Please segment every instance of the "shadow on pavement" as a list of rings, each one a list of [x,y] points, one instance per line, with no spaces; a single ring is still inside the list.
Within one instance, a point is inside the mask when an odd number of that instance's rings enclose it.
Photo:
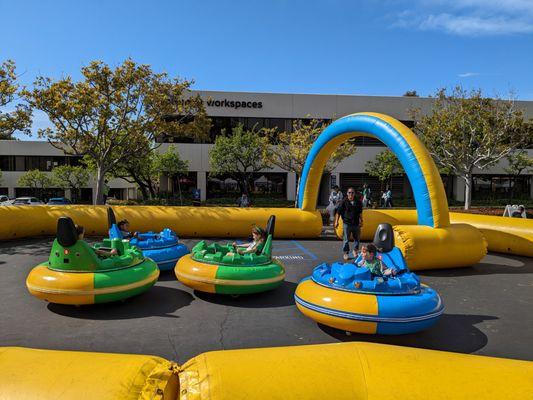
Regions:
[[[49,303],[47,307],[51,311],[57,314],[73,318],[96,320],[115,320],[139,318],[157,316],[175,318],[180,318],[171,314],[178,310],[191,304],[194,298],[191,294],[179,289],[160,286],[155,286],[146,292],[133,298],[127,299],[123,302],[118,302],[80,306],[73,306]]]
[[[533,273],[533,264],[529,265],[523,264],[515,266],[494,264],[482,262],[472,267],[436,270],[414,271],[417,275],[433,277],[450,277],[473,276],[478,276],[498,274],[529,274]]]
[[[194,294],[199,298],[208,302],[227,306],[249,308],[266,308],[292,306],[294,305],[294,294],[297,284],[292,282],[284,281],[279,287],[273,290],[261,293],[246,295],[241,295],[237,297],[232,297],[228,295],[217,294],[194,291]]]
[[[472,353],[482,348],[488,343],[488,339],[486,335],[473,325],[489,320],[495,320],[499,318],[493,316],[479,315],[447,314],[443,314],[435,326],[428,330],[422,332],[411,334],[394,336],[384,335],[372,335],[353,333],[349,336],[342,331],[319,324],[320,329],[329,335],[341,341],[357,341],[378,343],[429,349],[463,353]]]

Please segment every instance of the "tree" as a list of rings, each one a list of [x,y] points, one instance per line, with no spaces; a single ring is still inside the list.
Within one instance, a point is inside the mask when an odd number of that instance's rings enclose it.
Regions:
[[[139,189],[144,200],[154,198],[157,196],[159,180],[159,175],[155,168],[155,160],[156,154],[152,146],[147,141],[145,147],[137,157],[133,157],[126,159],[115,165],[109,174],[116,178],[120,178],[130,183],[136,184]]]
[[[271,163],[283,169],[296,174],[297,178],[297,197],[298,199],[299,182],[307,157],[312,146],[326,126],[322,120],[314,119],[309,120],[294,120],[292,126],[292,132],[278,132],[274,129],[268,130],[269,141],[265,143],[264,151],[265,151],[264,157],[269,159]],[[355,153],[356,148],[352,141],[348,141],[339,146],[331,155],[325,167],[325,172],[330,172],[344,159]]]
[[[17,79],[15,63],[10,59],[0,64],[0,139],[5,140],[10,140],[14,139],[12,135],[17,131],[22,132],[26,134],[30,134],[32,112],[30,106],[23,104],[18,104],[14,105],[14,110],[10,112],[1,112],[2,107],[9,107],[13,108],[12,104],[16,99],[19,92],[19,86],[16,81]]]
[[[264,151],[267,141],[264,131],[259,131],[255,127],[250,130],[245,130],[242,124],[234,128],[231,134],[227,136],[225,134],[217,136],[213,147],[210,152],[210,157],[211,171],[217,175],[227,175],[237,181],[241,192],[249,193],[253,174],[270,167],[270,162]]]
[[[29,170],[19,177],[18,181],[18,185],[30,188],[37,192],[37,195],[42,201],[44,193],[44,190],[50,187],[52,182],[48,175],[40,170],[35,169],[33,170]]]
[[[518,176],[522,174],[522,173],[527,174],[533,171],[533,158],[529,157],[528,152],[525,150],[521,149],[514,151],[507,156],[507,158],[509,165],[504,170],[513,177],[512,180],[513,183],[511,187],[510,199],[514,199],[514,192]]]
[[[365,167],[365,171],[370,175],[378,178],[381,184],[381,190],[383,190],[384,183],[390,183],[391,176],[399,175],[403,171],[403,167],[393,152],[387,149],[388,150],[383,151],[376,155],[375,159],[367,162]]]
[[[54,127],[38,131],[39,135],[47,138],[51,144],[69,154],[84,155],[87,162],[96,172],[96,189],[95,204],[103,204],[103,187],[106,176],[121,163],[144,155],[148,144],[150,151],[156,147],[155,142],[156,137],[179,135],[197,137],[201,132],[206,132],[210,124],[200,97],[191,95],[189,89],[192,82],[176,78],[170,79],[166,73],[154,73],[150,66],[138,64],[129,59],[113,70],[102,61],[95,61],[82,68],[83,81],[75,82],[69,77],[54,82],[50,78],[38,77],[34,84],[34,89],[24,93],[30,104],[46,113]]]
[[[85,166],[80,166],[62,165],[54,168],[52,171],[51,181],[54,185],[63,189],[71,189],[71,200],[76,203],[81,196],[81,188],[87,185],[90,178],[90,173]]]
[[[419,96],[416,90],[410,90],[406,91],[403,95],[405,97],[419,97]]]
[[[421,115],[420,110],[410,110],[415,122],[415,131],[424,142],[429,151],[439,166],[462,178],[465,182],[465,200],[464,209],[469,209],[471,201],[472,185],[472,177],[474,169],[483,170],[495,165],[514,150],[521,147],[527,142],[531,142],[533,133],[533,124],[528,124],[524,120],[522,111],[517,109],[512,99],[508,100],[494,99],[483,97],[482,92],[478,90],[467,91],[458,85],[450,94],[445,88],[437,91],[432,110],[426,115]]]
[[[154,170],[159,174],[163,174],[170,178],[177,178],[178,182],[179,193],[180,199],[180,203],[182,203],[182,198],[180,182],[180,175],[188,172],[188,161],[181,159],[179,154],[171,144],[165,153],[159,153],[155,155]]]

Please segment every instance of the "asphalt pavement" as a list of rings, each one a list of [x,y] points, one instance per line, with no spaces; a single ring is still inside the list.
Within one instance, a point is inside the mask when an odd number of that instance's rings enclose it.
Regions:
[[[173,272],[162,273],[158,283],[146,293],[123,302],[79,307],[49,304],[33,297],[26,291],[25,280],[32,267],[47,259],[52,241],[51,237],[0,243],[0,346],[20,346],[38,348],[148,354],[158,355],[181,363],[200,353],[212,350],[325,343],[344,341],[368,341],[406,346],[529,360],[533,360],[533,259],[490,253],[476,266],[458,269],[420,272],[421,280],[438,290],[445,303],[445,313],[434,327],[424,332],[400,336],[347,335],[343,332],[319,325],[302,315],[294,304],[293,294],[299,280],[310,274],[314,266],[322,262],[331,262],[339,259],[341,242],[329,240],[275,240],[273,253],[286,266],[286,282],[274,291],[236,298],[195,292],[177,281]],[[188,245],[192,245],[200,239],[183,240]]]

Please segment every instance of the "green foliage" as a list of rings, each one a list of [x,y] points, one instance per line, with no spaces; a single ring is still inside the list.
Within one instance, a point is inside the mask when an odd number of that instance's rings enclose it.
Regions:
[[[18,181],[18,185],[25,187],[28,187],[34,189],[45,189],[50,187],[52,182],[48,175],[40,170],[35,169],[33,170],[29,170],[19,177]]]
[[[368,174],[372,176],[377,177],[382,184],[389,181],[392,176],[398,175],[402,173],[403,169],[402,165],[392,151],[386,150],[381,152],[376,156],[374,160],[371,160],[366,163],[365,170]]]
[[[48,139],[50,143],[68,154],[82,154],[96,172],[96,204],[103,203],[103,187],[105,177],[121,164],[139,157],[154,148],[154,139],[167,135],[176,135],[198,137],[207,132],[210,123],[203,107],[203,103],[199,96],[191,96],[189,89],[191,82],[175,78],[170,78],[164,73],[154,73],[150,66],[136,63],[129,59],[114,69],[100,61],[94,61],[82,69],[83,80],[75,83],[70,76],[56,81],[46,77],[37,77],[33,90],[23,92],[32,106],[45,112],[54,126],[40,131],[39,135]],[[179,117],[168,118],[174,115]]]
[[[271,145],[265,146],[265,157],[269,159],[271,163],[279,167],[288,171],[293,172],[300,176],[303,170],[304,165],[311,148],[320,134],[327,127],[322,120],[315,119],[309,120],[297,120],[293,121],[292,132],[278,132],[275,130],[267,130]],[[344,159],[355,153],[356,148],[352,141],[348,141],[339,146],[330,156],[325,168],[325,172],[330,172]]]
[[[262,130],[257,130],[255,127],[250,130],[244,130],[243,125],[233,128],[231,135],[219,135],[216,139],[213,147],[210,152],[210,163],[212,173],[216,175],[226,175],[231,177],[238,182],[241,191],[248,193],[250,189],[252,174],[271,167],[269,157],[264,150],[268,144],[268,139]]]
[[[173,145],[170,145],[166,152],[162,153],[155,153],[154,168],[157,173],[164,174],[169,177],[172,178],[179,176],[180,174],[188,172],[188,161],[181,159],[179,154]]]
[[[71,191],[72,200],[77,201],[80,195],[80,189],[86,186],[90,178],[90,171],[84,166],[77,166],[63,165],[55,167],[52,171],[51,181],[53,185],[65,189],[70,189]]]
[[[517,176],[521,174],[527,174],[533,171],[533,158],[529,157],[527,150],[518,150],[511,153],[507,158],[509,166],[503,169],[509,174]]]
[[[45,190],[51,186],[52,182],[49,176],[45,173],[39,170],[35,169],[33,170],[29,170],[19,177],[18,182],[18,186],[28,187],[35,190],[37,193],[37,197],[42,199]]]
[[[410,90],[406,91],[403,95],[405,97],[419,97],[419,96],[416,90]]]
[[[292,132],[279,132],[275,129],[268,130],[269,140],[264,146],[264,157],[269,160],[272,164],[288,171],[293,172],[297,175],[297,191],[299,188],[299,180],[303,170],[306,160],[311,148],[321,133],[327,126],[322,120],[314,119],[308,120],[294,120],[292,126]],[[352,141],[349,140],[335,149],[330,156],[324,168],[325,172],[330,172],[344,159],[355,153],[356,148]]]
[[[523,147],[527,142],[531,143],[533,138],[533,125],[524,121],[523,112],[517,109],[513,100],[494,99],[483,97],[482,92],[478,90],[467,91],[458,85],[450,94],[446,89],[440,89],[436,94],[432,110],[426,115],[422,115],[420,110],[410,110],[415,122],[415,131],[423,141],[437,163],[439,167],[464,179],[466,185],[465,196],[465,209],[469,209],[471,198],[472,176],[474,169],[484,170],[493,166],[517,148]]]
[[[13,139],[13,134],[17,131],[30,135],[32,112],[30,106],[23,104],[16,104],[13,111],[9,112],[3,112],[0,110],[0,140],[9,140]],[[16,83],[17,79],[15,63],[11,59],[0,64],[0,108],[5,107],[9,105],[13,109],[13,104],[19,92],[19,85]]]

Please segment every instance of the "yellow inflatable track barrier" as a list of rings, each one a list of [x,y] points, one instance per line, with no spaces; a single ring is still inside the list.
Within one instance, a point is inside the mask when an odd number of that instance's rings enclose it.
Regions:
[[[41,350],[11,347],[0,348],[0,400],[55,400],[78,399],[105,400],[117,399],[126,400],[149,399],[178,399],[179,380],[177,364],[155,356],[98,353],[67,351]]]
[[[249,236],[253,225],[265,226],[271,215],[276,215],[276,238],[314,238],[320,235],[322,228],[322,220],[319,211],[304,211],[292,208],[247,208],[225,207],[183,207],[161,206],[113,206],[117,221],[127,218],[132,229],[139,231],[160,231],[167,227],[184,237],[236,237]],[[0,206],[0,240],[5,240],[43,235],[55,235],[57,219],[62,216],[68,216],[76,223],[85,227],[86,235],[96,235],[103,236],[108,234],[107,211],[108,206],[96,206],[77,205],[73,206]]]
[[[356,342],[332,344],[208,352],[195,357],[179,368],[174,364],[157,357],[144,356],[5,348],[0,349],[0,398],[7,400],[44,399],[160,399],[205,400],[336,399],[365,400],[398,399],[420,400],[425,399],[457,399],[512,400],[531,399],[533,391],[533,362],[469,355],[378,344]]]

